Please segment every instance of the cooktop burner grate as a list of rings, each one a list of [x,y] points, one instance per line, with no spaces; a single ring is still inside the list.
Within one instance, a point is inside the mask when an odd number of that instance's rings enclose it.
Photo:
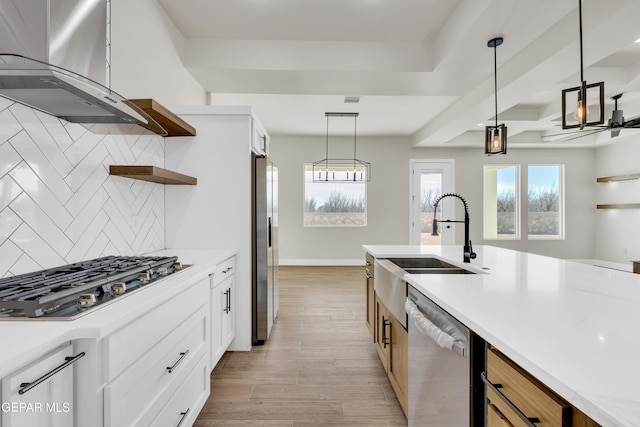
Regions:
[[[70,319],[75,318],[93,308],[112,301],[179,271],[183,268],[175,256],[164,257],[109,256],[0,279],[0,319],[41,318]]]

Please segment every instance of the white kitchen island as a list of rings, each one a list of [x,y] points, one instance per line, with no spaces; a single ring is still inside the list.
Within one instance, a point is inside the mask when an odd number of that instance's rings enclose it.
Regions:
[[[465,265],[462,261],[462,246],[365,245],[364,249],[376,258],[411,257],[435,257],[473,271],[478,274],[452,274],[406,275],[405,280],[506,355],[567,401],[604,426],[640,426],[640,333],[640,275],[527,253],[487,246],[474,247],[478,257]]]

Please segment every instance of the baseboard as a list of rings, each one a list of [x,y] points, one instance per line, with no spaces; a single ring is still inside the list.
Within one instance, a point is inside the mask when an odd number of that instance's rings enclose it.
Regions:
[[[360,266],[364,265],[364,257],[361,259],[279,259],[279,265],[284,266]]]

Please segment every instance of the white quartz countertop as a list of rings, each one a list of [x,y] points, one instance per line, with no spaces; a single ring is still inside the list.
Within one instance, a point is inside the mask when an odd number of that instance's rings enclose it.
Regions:
[[[405,275],[408,282],[576,407],[604,426],[640,426],[640,275],[581,263],[488,246],[473,247],[478,256],[468,264],[462,263],[462,246],[419,246],[365,245],[364,249],[377,258],[434,256],[479,273],[458,275]]]
[[[180,249],[166,249],[161,251],[145,254],[151,256],[178,256],[178,260],[183,264],[192,264],[193,266],[127,296],[116,302],[102,306],[79,318],[67,321],[31,320],[0,320],[0,340],[2,347],[0,354],[0,378],[51,349],[67,341],[78,339],[99,339],[106,336],[127,324],[142,314],[163,303],[192,285],[207,277],[217,264],[235,254],[236,250]]]

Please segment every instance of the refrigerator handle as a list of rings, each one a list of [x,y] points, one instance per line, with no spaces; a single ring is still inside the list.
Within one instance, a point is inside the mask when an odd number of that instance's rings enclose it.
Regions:
[[[268,247],[271,248],[272,246],[272,220],[270,216],[268,219]]]

